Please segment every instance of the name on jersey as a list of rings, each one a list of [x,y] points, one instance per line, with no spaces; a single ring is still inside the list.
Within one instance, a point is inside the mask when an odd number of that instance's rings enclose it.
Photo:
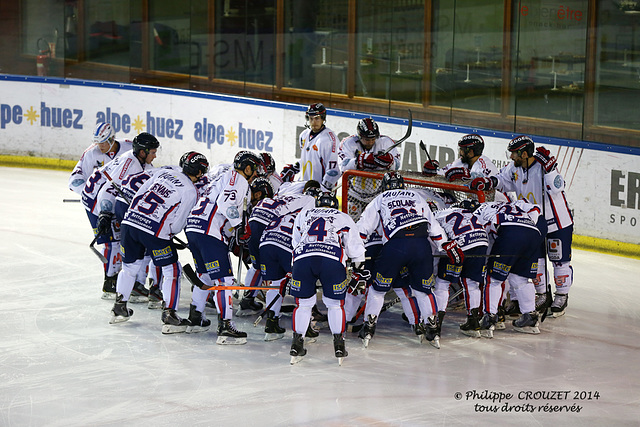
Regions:
[[[174,190],[169,189],[159,183],[156,183],[152,186],[150,191],[160,196],[167,198],[171,196],[174,192]]]
[[[416,205],[416,201],[414,200],[400,199],[395,199],[397,200],[392,200],[387,203],[387,207],[391,210],[395,208],[404,207],[415,207]]]

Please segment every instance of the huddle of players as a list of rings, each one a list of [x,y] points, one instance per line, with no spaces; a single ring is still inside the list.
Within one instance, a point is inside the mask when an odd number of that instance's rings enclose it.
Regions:
[[[380,135],[377,124],[370,118],[359,121],[358,134],[345,139],[337,150],[335,134],[325,126],[326,110],[322,104],[312,104],[305,114],[310,128],[300,135],[301,162],[286,166],[278,177],[272,157],[248,152],[237,153],[234,163],[209,175],[206,157],[191,151],[183,156],[178,167],[148,169],[159,144],[153,136],[142,132],[132,143],[132,150],[121,154],[129,142],[118,143],[108,123],[99,125],[94,135],[95,144],[85,152],[70,179],[70,188],[78,189],[83,169],[101,164],[90,155],[98,151],[114,160],[84,179],[83,201],[99,243],[105,243],[105,295],[116,293],[111,323],[128,320],[133,313],[126,302],[134,297],[162,299],[163,333],[206,331],[211,323],[203,314],[211,289],[218,312],[218,344],[243,344],[247,336],[232,325],[231,287],[235,284],[229,257],[229,243],[248,246],[252,265],[245,282],[268,287],[266,339],[280,338],[286,332],[277,322],[286,284],[298,303],[293,318],[292,364],[305,354],[304,338],[318,335],[309,325],[318,279],[322,285],[336,356],[341,361],[347,354],[344,344],[345,322],[354,315],[362,297],[363,283],[368,282],[364,324],[359,333],[366,346],[373,335],[386,291],[394,286],[416,334],[439,348],[439,338],[450,282],[459,280],[463,285],[469,320],[460,329],[471,336],[490,336],[499,323],[498,309],[508,275],[511,297],[523,314],[513,324],[518,331],[538,333],[537,299],[546,310],[544,274],[536,274],[536,266],[548,223],[565,233],[556,240],[561,249],[553,266],[569,271],[571,227],[554,218],[558,196],[539,197],[534,201],[499,202],[479,206],[469,202],[432,213],[433,204],[444,206],[438,195],[405,188],[401,175],[391,172],[384,175],[383,192],[367,205],[357,226],[349,216],[337,210],[338,202],[331,193],[344,169],[394,170],[399,167],[399,156],[390,138]],[[460,159],[440,170],[434,161],[425,163],[424,174],[442,173],[450,179],[469,179],[471,189],[494,189],[532,195],[553,191],[564,197],[564,182],[555,170],[555,159],[541,146],[534,155],[532,140],[525,136],[514,138],[508,146],[514,162],[496,174],[495,167],[482,153],[484,143],[479,135],[467,135],[459,141]],[[194,288],[188,320],[177,316],[181,273],[174,236],[184,228],[202,286]],[[551,310],[553,314],[564,313],[569,285],[571,277],[555,275],[557,291]],[[445,252],[433,277],[433,253],[423,249],[431,245],[436,253]],[[118,240],[119,232],[123,251],[122,273],[117,276],[120,253],[110,245]],[[526,192],[516,186],[538,181],[539,193]],[[354,262],[352,281],[347,281],[345,260]],[[490,238],[493,242],[485,277],[482,272]],[[143,286],[148,264],[152,280],[150,291]],[[540,212],[539,199],[554,206]],[[535,280],[537,295],[527,283],[529,278]],[[302,181],[293,183],[294,176],[302,169]],[[274,188],[285,182],[274,198]],[[365,270],[365,249],[370,259]],[[257,308],[250,296],[249,308]]]

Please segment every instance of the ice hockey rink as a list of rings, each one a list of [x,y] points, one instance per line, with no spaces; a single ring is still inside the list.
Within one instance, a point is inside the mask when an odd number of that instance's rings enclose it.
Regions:
[[[246,346],[216,346],[215,328],[202,334],[161,335],[160,310],[148,310],[145,304],[129,304],[135,313],[128,323],[109,325],[111,302],[100,300],[103,273],[98,259],[88,248],[93,235],[81,204],[63,202],[64,198],[79,198],[67,189],[68,172],[0,167],[0,256],[3,324],[0,328],[0,425],[5,426],[211,426],[458,426],[483,425],[554,426],[640,426],[640,308],[640,260],[574,249],[574,282],[566,316],[545,321],[538,336],[516,333],[510,325],[491,340],[470,338],[460,334],[457,327],[464,319],[463,311],[450,312],[445,319],[440,350],[419,342],[402,319],[399,303],[382,315],[369,349],[364,349],[356,334],[347,334],[348,357],[338,366],[328,328],[322,329],[317,343],[307,344],[308,354],[301,363],[289,365],[290,317],[282,318],[287,331],[284,340],[263,342],[263,326],[253,327],[254,317],[236,319],[238,328],[249,333]],[[184,279],[179,313],[186,318],[190,300],[190,284]],[[188,252],[181,252],[181,262],[191,262]],[[216,325],[214,311],[207,313]]]

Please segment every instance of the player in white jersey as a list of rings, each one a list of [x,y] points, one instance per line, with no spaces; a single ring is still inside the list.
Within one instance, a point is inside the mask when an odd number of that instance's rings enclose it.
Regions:
[[[543,238],[546,233],[546,222],[540,214],[540,207],[521,199],[515,202],[494,202],[482,204],[474,213],[493,241],[487,264],[486,279],[483,291],[483,301],[484,315],[481,321],[480,334],[489,338],[493,338],[493,331],[498,320],[498,310],[504,290],[504,282],[508,277],[511,290],[520,302],[520,307],[523,313],[518,319],[512,322],[516,331],[537,334],[539,330],[538,314],[535,309],[535,290],[529,279],[536,278],[537,262]]]
[[[145,254],[149,252],[155,265],[162,268],[162,280],[163,308],[161,318],[163,323],[162,334],[168,334],[184,332],[190,324],[188,320],[180,318],[177,313],[180,294],[181,267],[173,237],[183,230],[190,212],[197,200],[197,190],[194,184],[208,171],[208,162],[205,156],[199,153],[194,152],[184,160],[182,170],[164,169],[145,182],[135,194],[122,223],[122,242],[123,268],[118,276],[116,300],[112,309],[112,318],[110,323],[117,323],[129,320],[134,311],[127,308],[127,302],[139,271],[143,265]]]
[[[81,195],[83,189],[87,180],[94,170],[103,166],[121,154],[133,148],[130,140],[121,141],[115,139],[115,133],[112,126],[108,123],[99,123],[94,131],[92,135],[92,145],[87,148],[74,168],[69,178],[69,189]]]
[[[251,264],[245,277],[245,284],[252,287],[260,286],[262,279],[260,272],[260,239],[265,228],[275,219],[292,211],[298,211],[307,206],[312,205],[315,201],[315,197],[304,192],[311,193],[311,188],[316,189],[319,194],[320,183],[313,180],[307,181],[302,194],[292,194],[275,197],[270,182],[265,178],[259,178],[254,181],[253,188],[258,180],[263,182],[261,186],[267,197],[259,201],[257,205],[252,208],[248,223],[251,234],[247,243],[247,248],[250,258]],[[262,310],[262,305],[254,301],[258,291],[252,291],[245,294],[240,303],[240,308],[236,314],[240,316],[254,314]]]
[[[189,216],[185,230],[194,259],[196,272],[208,289],[193,288],[192,303],[190,318],[194,324],[199,318],[204,323],[210,323],[203,315],[210,288],[218,286],[231,286],[235,284],[228,246],[232,236],[242,245],[248,238],[246,223],[248,219],[247,208],[252,199],[250,184],[257,176],[261,161],[257,155],[248,151],[239,151],[234,158],[233,169],[227,171],[217,180],[211,182],[205,189]],[[217,344],[245,344],[247,334],[236,329],[233,320],[232,292],[228,289],[216,290],[214,299],[218,314]]]
[[[436,245],[437,249],[445,251],[452,259],[451,263],[462,264],[463,254],[454,241],[445,242],[446,234],[433,215],[427,200],[414,190],[405,188],[402,176],[396,172],[387,172],[382,179],[383,192],[367,205],[358,223],[361,235],[366,236],[374,232],[382,223],[382,238],[383,246],[375,263],[376,275],[373,284],[367,294],[364,325],[359,334],[366,347],[373,334],[384,300],[384,296],[398,277],[404,266],[408,268],[410,285],[417,300],[424,324],[416,325],[415,331],[421,340],[425,338],[439,349],[439,339],[435,314],[438,310],[436,302],[431,290],[433,283],[433,256],[431,250],[430,241]]]
[[[273,194],[277,193],[279,188],[283,182],[280,176],[276,171],[276,165],[275,161],[273,157],[270,153],[266,152],[260,153],[260,157],[262,161],[262,167],[260,172],[259,177],[267,178],[271,184],[275,193]]]
[[[356,135],[349,136],[342,140],[338,154],[340,165],[341,173],[350,170],[381,171],[398,170],[400,166],[400,154],[396,147],[384,154],[386,150],[393,146],[394,142],[389,136],[381,135],[377,123],[371,118],[366,118],[359,121]],[[359,217],[363,208],[374,198],[378,191],[378,180],[364,177],[353,177],[349,187],[348,196],[350,200],[348,213],[355,218]]]
[[[299,162],[285,166],[281,172],[281,177],[284,182],[291,182],[297,173],[302,172],[300,181],[315,180],[321,183],[323,191],[334,191],[340,176],[340,171],[338,165],[338,138],[332,130],[325,126],[327,111],[323,104],[317,103],[310,105],[305,114],[307,128],[300,134],[298,142],[301,150],[301,158]]]
[[[293,338],[290,352],[292,364],[300,360],[306,353],[304,346],[304,335],[311,321],[312,309],[316,301],[316,282],[320,281],[322,288],[322,299],[328,310],[328,324],[333,335],[334,353],[340,364],[347,355],[344,341],[345,323],[344,300],[347,286],[346,265],[347,258],[355,263],[358,271],[365,258],[365,248],[356,226],[350,216],[338,210],[338,199],[330,193],[324,193],[316,199],[315,207],[301,211],[294,221],[292,240],[293,252],[292,276],[290,293],[296,300],[296,308],[293,315]]]
[[[547,288],[546,277],[546,256],[538,261],[538,273],[534,282],[536,286],[536,308],[543,312],[550,305],[550,313],[554,318],[563,315],[567,306],[569,291],[573,281],[573,270],[570,263],[573,228],[572,214],[565,195],[565,181],[557,171],[556,160],[545,147],[541,146],[534,150],[534,143],[529,136],[521,135],[511,140],[508,146],[512,161],[493,177],[475,179],[471,184],[472,188],[481,189],[495,188],[504,192],[513,191],[518,197],[540,206],[547,222],[548,232],[546,240],[548,257],[553,265],[556,293],[552,303],[546,292]]]
[[[119,225],[114,218],[116,188],[112,183],[120,185],[123,179],[132,174],[138,173],[152,166],[151,162],[155,159],[159,143],[153,135],[146,133],[141,133],[135,137],[132,143],[132,150],[125,152],[101,168],[94,171],[87,181],[82,193],[82,203],[86,211],[98,244],[104,244],[104,255],[108,262],[104,264],[105,279],[103,286],[103,299],[110,299],[115,298],[115,290],[116,276],[121,266],[121,257],[119,247]],[[141,292],[145,285],[137,287]]]
[[[459,327],[463,334],[474,337],[480,337],[479,310],[481,298],[480,284],[483,283],[483,279],[487,250],[489,244],[486,230],[472,213],[480,204],[474,200],[464,200],[454,207],[438,210],[434,214],[449,238],[455,240],[458,245],[465,255],[463,265],[456,265],[449,262],[448,258],[441,258],[438,263],[438,271],[435,283],[434,293],[438,307],[438,327],[440,332],[448,301],[450,284],[461,282],[467,314],[467,321]]]

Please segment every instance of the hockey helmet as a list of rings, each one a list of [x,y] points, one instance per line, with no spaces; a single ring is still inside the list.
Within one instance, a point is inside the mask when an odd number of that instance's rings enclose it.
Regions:
[[[485,144],[483,139],[480,135],[476,134],[469,134],[462,137],[458,142],[458,146],[466,151],[473,149],[474,155],[478,156],[482,155]]]
[[[274,191],[271,182],[266,178],[260,177],[253,180],[251,186],[251,190],[253,194],[257,193],[259,190],[262,194],[260,200],[267,197],[271,199],[274,195]]]
[[[307,181],[303,189],[302,194],[309,195],[315,198],[322,194],[321,187],[319,182],[315,180],[311,180]]]
[[[209,167],[208,161],[204,155],[195,151],[191,151],[186,153],[181,157],[180,161],[180,165],[184,173],[191,176],[198,177],[201,171],[202,175],[207,174]]]
[[[157,149],[160,145],[160,144],[156,137],[146,132],[142,132],[135,137],[132,142],[133,150],[137,154],[140,150],[144,150],[148,154],[151,149]]]
[[[243,171],[247,166],[251,166],[253,172],[259,169],[262,164],[262,161],[260,157],[254,153],[246,150],[242,150],[244,151],[240,151],[235,155],[233,165],[234,169]]]
[[[98,144],[108,142],[112,142],[115,137],[115,132],[112,126],[108,123],[103,123],[98,124],[94,132],[92,137],[93,143]]]
[[[339,202],[335,195],[331,193],[325,192],[316,198],[315,207],[325,207],[337,209],[339,208]]]
[[[375,138],[379,138],[380,134],[378,125],[371,117],[360,120],[357,126],[357,131],[358,135],[361,139],[363,138],[370,139]]]
[[[327,111],[325,107],[322,103],[314,103],[309,106],[306,112],[305,117],[307,121],[308,121],[310,117],[316,116],[320,115],[324,123],[325,120],[326,122],[326,117]]]
[[[529,136],[525,135],[521,135],[514,138],[509,142],[508,147],[508,152],[516,152],[518,153],[527,152],[528,156],[532,156],[534,151],[534,142]]]
[[[262,166],[264,170],[262,174],[266,176],[275,172],[276,168],[275,160],[271,154],[267,152],[263,152],[259,154],[262,161]]]
[[[391,171],[384,174],[381,185],[384,192],[385,191],[395,189],[404,189],[405,187],[404,180],[402,176],[397,172],[395,171]]]
[[[465,199],[455,204],[454,206],[461,209],[466,211],[473,212],[480,206],[480,202],[474,199]]]

